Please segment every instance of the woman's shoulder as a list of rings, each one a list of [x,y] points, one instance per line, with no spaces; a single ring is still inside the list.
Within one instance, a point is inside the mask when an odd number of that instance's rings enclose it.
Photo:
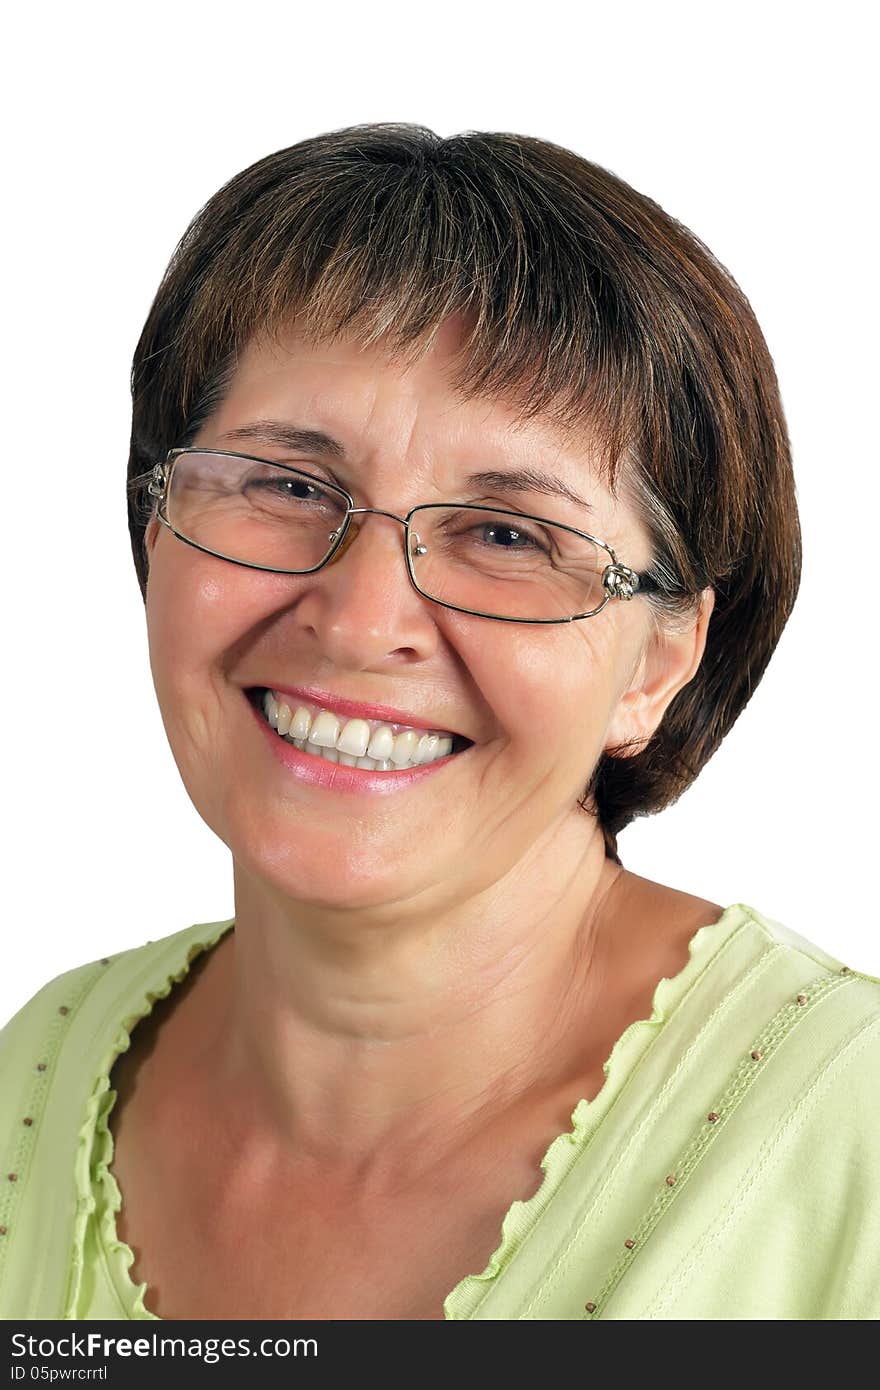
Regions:
[[[63,1054],[66,1069],[79,1062],[84,1073],[96,1066],[96,1056],[153,1006],[155,999],[168,993],[175,980],[184,977],[193,958],[213,943],[233,924],[229,921],[194,924],[167,935],[63,971],[45,982],[0,1029],[0,1113],[10,1113],[9,1102],[28,1081],[48,1083]]]
[[[846,1033],[851,1026],[867,1026],[869,1034],[880,1022],[880,978],[861,968],[858,961],[835,952],[835,943],[828,939],[820,941],[748,903],[740,902],[725,908],[724,921],[749,935],[750,951],[746,959],[751,970],[766,977],[768,991],[781,984],[784,991],[790,985],[796,986],[790,999],[786,997],[779,1002],[799,1016],[810,1016],[816,1028],[831,1037],[835,1032]]]
[[[655,996],[655,1013],[661,1018],[682,1007],[691,1034],[716,1038],[720,1065],[729,1043],[734,1047],[728,1065],[743,1068],[745,1084],[751,1084],[752,1070],[768,1074],[783,1095],[814,1111],[818,1123],[827,1123],[829,1109],[852,1102],[863,1106],[865,1114],[851,1112],[845,1130],[837,1136],[842,1145],[850,1140],[867,1154],[874,1142],[880,1154],[880,1106],[876,1105],[880,1058],[880,979],[834,950],[837,943],[827,937],[820,939],[744,900],[730,904],[711,922],[704,921],[689,939],[687,964],[674,979],[662,981]],[[880,1162],[872,1162],[872,1175],[880,1185]],[[738,1052],[743,1038],[748,1041],[742,1064]]]
[[[760,931],[768,946],[788,968],[803,969],[805,979],[815,982],[815,991],[807,986],[804,1006],[825,1001],[821,1010],[817,1009],[815,1019],[817,1026],[825,1025],[830,1035],[834,1026],[845,1032],[852,1026],[864,1031],[866,1053],[874,1057],[880,1044],[877,1033],[880,1022],[880,977],[862,968],[859,961],[847,952],[836,954],[831,940],[821,942],[789,925],[746,904],[739,904],[749,922]],[[800,992],[795,998],[795,1004],[800,1000]]]
[[[880,978],[861,968],[858,960],[849,958],[849,953],[837,954],[834,943],[828,938],[820,939],[797,929],[788,919],[781,921],[750,904],[738,903],[726,911],[739,911],[756,926],[767,939],[789,952],[810,960],[830,971],[843,974],[852,974],[880,989]]]
[[[646,950],[653,936],[666,941],[665,974],[654,994],[654,1011],[663,1015],[692,993],[695,1016],[703,1008],[714,1008],[726,992],[737,991],[759,1018],[765,1010],[785,1012],[791,998],[797,1000],[807,985],[816,985],[815,998],[835,996],[833,1006],[823,1004],[821,1022],[830,1027],[833,1017],[845,1028],[847,1016],[861,1017],[863,1009],[880,1016],[880,978],[861,968],[861,961],[835,951],[837,943],[829,936],[815,936],[788,918],[782,919],[743,899],[722,907],[718,903],[627,873],[620,897],[627,921],[642,924],[638,945]],[[657,962],[652,958],[651,969],[658,975]]]
[[[803,1181],[822,1151],[841,1179],[858,1171],[861,1189],[871,1191],[871,1219],[880,1237],[880,1107],[877,1103],[880,1072],[880,978],[835,954],[832,941],[821,942],[750,905],[742,902],[729,909],[755,939],[747,974],[762,1008],[764,1037],[748,1057],[762,1066],[769,1062],[768,1075],[775,1075],[779,1102],[786,1113],[797,1114],[804,1142]]]

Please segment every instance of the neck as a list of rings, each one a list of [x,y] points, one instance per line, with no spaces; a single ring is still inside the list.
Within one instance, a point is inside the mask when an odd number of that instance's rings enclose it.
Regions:
[[[395,902],[370,910],[344,911],[280,899],[235,865],[235,932],[219,947],[216,977],[204,1058],[244,1136],[267,1152],[296,1154],[298,1164],[339,1173],[371,1170],[378,1180],[458,1147],[525,1096],[576,1083],[590,1011],[596,1008],[607,956],[603,930],[609,894],[624,871],[606,856],[602,831],[579,814],[501,879],[467,901]]]

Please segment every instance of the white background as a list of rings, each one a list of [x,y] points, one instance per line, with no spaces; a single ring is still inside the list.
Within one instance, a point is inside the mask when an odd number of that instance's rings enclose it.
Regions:
[[[131,560],[125,510],[130,358],[165,264],[192,215],[226,179],[263,155],[328,129],[371,120],[413,120],[446,135],[469,129],[506,130],[547,138],[613,170],[694,230],[733,273],[753,305],[775,359],[794,448],[806,554],[800,599],[762,684],[725,743],[678,806],[626,829],[619,843],[626,868],[721,903],[747,902],[860,968],[880,975],[875,860],[877,556],[874,137],[876,114],[866,99],[876,71],[865,4],[556,4],[328,5],[183,3],[32,6],[7,29],[5,136],[3,503],[4,944],[0,1022],[50,977],[91,958],[233,913],[230,856],[190,805],[166,743],[149,673],[143,607]]]

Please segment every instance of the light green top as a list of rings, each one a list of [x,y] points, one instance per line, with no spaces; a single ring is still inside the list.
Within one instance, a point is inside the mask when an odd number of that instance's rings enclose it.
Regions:
[[[880,1314],[880,979],[847,966],[793,931],[739,902],[692,937],[686,967],[656,985],[651,1015],[624,1030],[604,1066],[606,1081],[596,1099],[575,1104],[570,1131],[557,1136],[542,1160],[543,1184],[529,1200],[512,1202],[485,1270],[467,1275],[445,1298],[446,1319],[876,1319]],[[7,1319],[152,1319],[149,1288],[131,1282],[132,1252],[115,1234],[121,1195],[108,1165],[112,1159],[110,1068],[139,1020],[187,974],[191,961],[234,925],[232,921],[194,925],[165,938],[67,972],[44,986],[0,1032],[0,1317]],[[296,1212],[285,1214],[295,1235]]]

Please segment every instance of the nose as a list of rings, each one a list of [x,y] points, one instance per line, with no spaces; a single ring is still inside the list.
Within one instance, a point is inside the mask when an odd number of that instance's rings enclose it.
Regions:
[[[438,638],[431,605],[411,584],[400,542],[406,540],[406,520],[382,509],[360,508],[351,517],[345,539],[330,560],[310,577],[310,585],[295,607],[300,623],[309,625],[327,654],[340,669],[356,670],[376,665],[392,654],[405,650],[409,656],[423,659],[435,649]],[[381,517],[394,521],[404,528],[403,536],[396,528],[384,527]],[[377,517],[368,525],[366,515]],[[418,544],[412,532],[412,546]]]
[[[309,628],[327,658],[342,670],[378,669],[390,659],[427,659],[438,644],[438,633],[434,621],[434,605],[417,592],[409,576],[396,528],[382,527],[380,516],[402,525],[406,544],[407,526],[404,518],[376,507],[357,507],[339,549],[312,577],[308,588],[295,605],[299,623]],[[324,573],[345,556],[372,512],[377,519],[366,529],[374,532],[348,559],[348,564],[328,575]],[[417,546],[416,532],[409,531],[413,546]],[[403,566],[402,575],[394,566]]]

